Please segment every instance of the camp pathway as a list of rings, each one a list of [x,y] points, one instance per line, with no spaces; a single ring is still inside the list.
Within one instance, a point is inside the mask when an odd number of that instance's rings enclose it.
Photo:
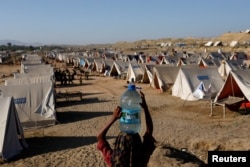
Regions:
[[[81,102],[78,97],[71,98],[68,102],[64,99],[60,99],[57,104],[57,117],[58,123],[53,126],[36,129],[25,130],[25,136],[30,148],[25,151],[14,161],[0,165],[5,167],[20,166],[31,167],[36,166],[40,167],[47,166],[96,166],[105,167],[102,156],[96,148],[96,136],[98,132],[109,119],[113,110],[119,103],[119,99],[123,91],[125,91],[127,84],[125,80],[116,79],[109,77],[96,77],[92,76],[88,80],[84,80],[82,85],[75,84],[62,87],[58,87],[61,91],[68,90],[76,91],[80,89],[83,93],[83,99]],[[201,160],[205,162],[207,158],[207,149],[229,149],[242,150],[245,148],[250,148],[249,123],[249,115],[241,116],[237,113],[228,111],[226,119],[222,119],[222,111],[221,107],[216,107],[214,117],[209,117],[210,111],[210,106],[208,101],[204,101],[186,102],[167,93],[161,93],[149,86],[151,85],[137,83],[141,90],[145,93],[154,124],[154,136],[157,141],[157,147],[150,160],[150,166],[161,166],[161,164],[170,164],[174,167],[180,165],[179,157],[173,158],[167,157],[165,153],[169,153],[163,145],[167,144],[178,150],[184,148]],[[119,132],[118,121],[111,128],[107,135],[112,146],[114,139]],[[142,118],[142,127],[141,134],[145,131],[144,127],[145,123]],[[196,166],[191,162],[187,162],[191,166]]]
[[[110,90],[102,86],[105,81],[97,78],[92,78],[92,79],[84,81],[83,85],[73,87],[69,86],[58,88],[62,91],[66,90],[73,91],[82,89],[83,93],[83,100],[81,101],[77,98],[73,98],[66,102],[65,99],[59,99],[57,106],[57,116],[58,124],[50,127],[25,130],[25,137],[29,145],[29,149],[25,151],[21,154],[21,158],[8,164],[8,163],[3,164],[3,166],[97,166],[104,166],[103,160],[96,148],[96,135],[112,113],[114,106],[118,105],[118,98],[116,97],[120,92],[115,95],[116,91]],[[114,136],[118,133],[117,128],[111,128],[109,135]],[[100,85],[96,84],[97,82],[101,82]],[[95,84],[91,83],[95,81]],[[121,89],[125,89],[123,86]]]

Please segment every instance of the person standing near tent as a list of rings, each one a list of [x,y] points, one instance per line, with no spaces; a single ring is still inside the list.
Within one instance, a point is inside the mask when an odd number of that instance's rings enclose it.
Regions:
[[[146,131],[143,137],[143,141],[141,141],[141,137],[138,133],[134,134],[128,134],[121,131],[116,138],[114,149],[112,149],[106,139],[106,135],[111,126],[122,116],[121,108],[122,107],[118,106],[114,109],[113,114],[110,120],[100,131],[97,136],[98,143],[97,144],[97,149],[101,151],[103,155],[104,159],[106,163],[109,167],[113,167],[117,166],[122,167],[143,167],[147,166],[149,159],[155,148],[155,140],[153,136],[152,137],[153,131],[153,124],[151,116],[149,112],[144,93],[140,92],[142,101],[140,104],[144,110],[146,123]]]

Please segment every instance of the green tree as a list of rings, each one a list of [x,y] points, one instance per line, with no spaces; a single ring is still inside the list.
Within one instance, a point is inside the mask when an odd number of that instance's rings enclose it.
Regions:
[[[8,42],[7,44],[8,48],[11,48],[12,44],[13,43]]]

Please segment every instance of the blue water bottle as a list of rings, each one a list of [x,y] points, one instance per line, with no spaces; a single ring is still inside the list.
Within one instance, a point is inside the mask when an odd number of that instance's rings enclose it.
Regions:
[[[136,86],[133,84],[129,84],[127,89],[122,95],[120,99],[120,106],[122,109],[122,115],[120,119],[120,129],[123,133],[124,132],[131,134],[134,134],[139,132],[141,128],[141,104],[140,106],[141,101],[141,97],[139,93],[138,91],[137,93]]]

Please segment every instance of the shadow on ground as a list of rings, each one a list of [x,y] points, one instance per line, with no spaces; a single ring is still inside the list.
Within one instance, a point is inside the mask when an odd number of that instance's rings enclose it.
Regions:
[[[72,82],[74,83],[67,84],[63,84],[63,85],[59,83],[57,83],[55,88],[66,88],[77,87],[89,85],[92,85],[92,83],[84,83],[80,84],[76,83]]]
[[[76,105],[90,104],[95,103],[100,103],[109,102],[109,100],[100,100],[100,99],[96,97],[90,98],[84,98],[81,100],[80,101],[80,97],[76,97],[73,99],[71,99],[67,101],[63,99],[59,101],[58,99],[56,103],[56,108],[63,107],[68,107]]]
[[[27,138],[26,141],[28,145],[28,148],[23,151],[17,156],[8,161],[9,162],[15,161],[21,159],[23,159],[31,157],[38,155],[45,154],[53,152],[59,151],[76,148],[96,143],[97,141],[96,137],[93,136],[89,137],[57,137],[47,136],[45,137],[41,137]]]
[[[57,112],[57,120],[59,124],[63,124],[75,122],[83,120],[91,119],[91,118],[103,116],[110,115],[113,113],[109,111],[110,112],[91,112],[85,111],[81,112],[77,111],[69,111],[67,112]]]
[[[185,149],[181,150],[179,150],[170,146],[164,146],[163,148],[167,150],[166,156],[170,158],[174,158],[178,160],[176,161],[180,161],[183,164],[188,163],[192,163],[198,165],[200,167],[207,167],[207,164],[206,164],[194,155],[190,153]]]

